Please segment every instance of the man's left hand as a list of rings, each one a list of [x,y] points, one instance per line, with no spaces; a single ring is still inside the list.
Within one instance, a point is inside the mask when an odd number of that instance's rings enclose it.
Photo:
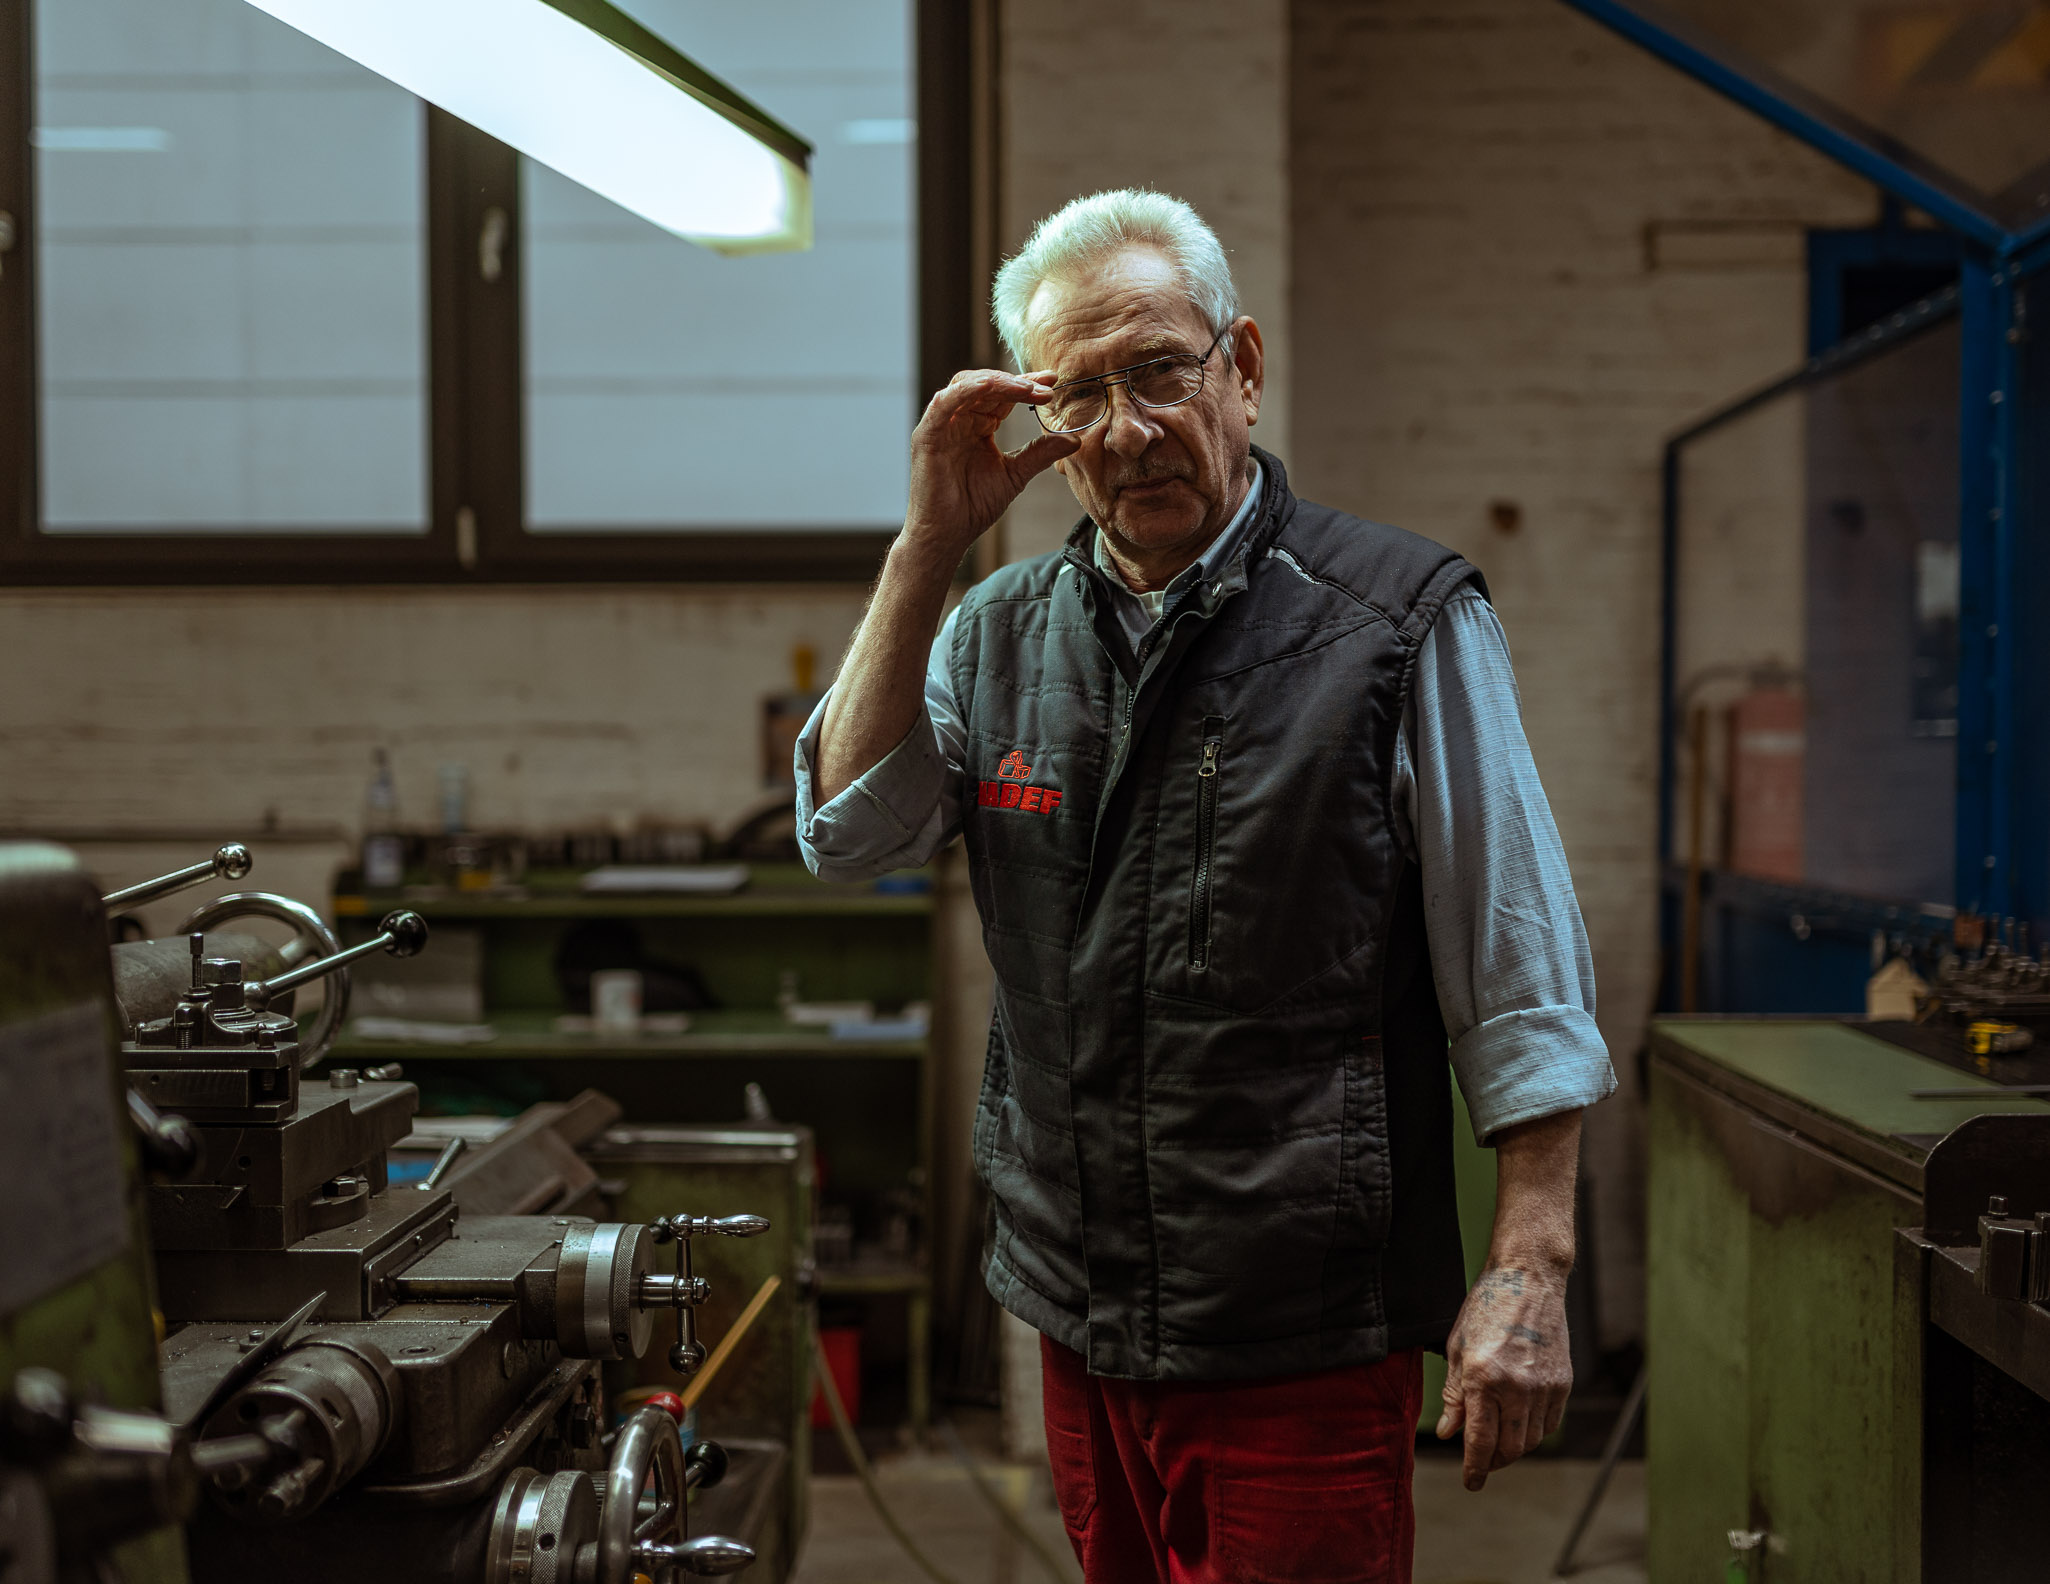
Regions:
[[[1535,1448],[1560,1422],[1573,1383],[1564,1297],[1574,1258],[1575,1183],[1581,1116],[1576,1109],[1501,1129],[1489,1139],[1498,1156],[1495,1223],[1487,1268],[1466,1297],[1446,1348],[1448,1375],[1437,1435],[1446,1440],[1464,1428],[1464,1480],[1467,1490],[1480,1491],[1489,1475]]]
[[[1447,1346],[1448,1375],[1443,1395],[1445,1406],[1435,1433],[1448,1440],[1464,1426],[1464,1482],[1467,1490],[1481,1490],[1489,1473],[1502,1468],[1534,1448],[1559,1425],[1573,1384],[1565,1306],[1565,1276],[1537,1269],[1494,1267],[1483,1273],[1466,1298]]]

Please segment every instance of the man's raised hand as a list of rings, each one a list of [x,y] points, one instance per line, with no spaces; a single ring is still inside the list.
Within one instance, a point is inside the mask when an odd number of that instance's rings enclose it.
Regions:
[[[1033,477],[1080,447],[1078,436],[1042,434],[1012,454],[1004,451],[995,439],[998,428],[1017,404],[1043,402],[1051,391],[1052,370],[1019,374],[987,369],[962,372],[932,398],[912,437],[909,511],[906,534],[934,540],[956,558],[998,519]]]

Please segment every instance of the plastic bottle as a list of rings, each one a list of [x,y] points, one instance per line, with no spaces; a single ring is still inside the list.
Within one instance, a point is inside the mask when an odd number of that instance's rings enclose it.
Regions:
[[[396,889],[403,881],[404,847],[398,829],[396,789],[388,754],[383,748],[374,749],[374,770],[367,792],[361,861],[364,887],[373,890]]]

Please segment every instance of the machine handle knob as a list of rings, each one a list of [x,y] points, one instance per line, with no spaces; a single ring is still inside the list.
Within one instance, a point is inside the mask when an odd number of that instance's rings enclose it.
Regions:
[[[219,877],[239,880],[247,876],[253,868],[253,859],[247,847],[239,843],[227,843],[218,848],[210,859],[154,879],[104,895],[101,902],[108,909],[136,906]]]
[[[730,1456],[719,1442],[697,1439],[685,1450],[684,1459],[686,1488],[709,1489],[718,1485],[726,1475],[730,1466]]]
[[[262,1011],[275,996],[326,975],[381,950],[400,959],[418,954],[426,942],[429,933],[426,921],[413,911],[399,910],[387,915],[379,924],[380,933],[368,941],[326,957],[318,958],[265,980],[244,985],[244,995],[248,1004]]]
[[[768,1231],[771,1224],[767,1217],[749,1214],[740,1214],[720,1218],[680,1215],[662,1218],[650,1224],[650,1230],[657,1243],[710,1235],[737,1237],[753,1237]]]
[[[197,1170],[203,1155],[200,1139],[193,1125],[185,1117],[160,1113],[146,1100],[132,1089],[127,1094],[128,1113],[138,1136],[145,1165],[150,1172],[172,1182],[183,1182]]]
[[[707,1535],[670,1545],[647,1541],[636,1543],[633,1557],[649,1574],[659,1575],[663,1568],[677,1568],[697,1576],[719,1576],[736,1572],[756,1560],[756,1552],[744,1543],[723,1536]]]
[[[0,1458],[36,1463],[49,1461],[69,1448],[73,1440],[75,1405],[68,1382],[55,1372],[35,1365],[21,1368],[0,1398]]]

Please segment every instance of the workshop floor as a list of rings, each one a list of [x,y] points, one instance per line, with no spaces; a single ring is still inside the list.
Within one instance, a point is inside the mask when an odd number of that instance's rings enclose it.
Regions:
[[[1540,1458],[1498,1475],[1476,1496],[1461,1489],[1457,1462],[1430,1457],[1419,1462],[1415,1489],[1419,1525],[1415,1584],[1548,1584],[1554,1558],[1594,1476],[1591,1460]],[[1046,1584],[1044,1569],[1001,1529],[959,1465],[944,1453],[897,1454],[880,1461],[877,1478],[886,1499],[939,1569],[961,1584]],[[872,1510],[854,1476],[822,1475],[814,1480],[810,1538],[792,1584],[926,1584],[926,1577],[902,1552]],[[1622,1463],[1582,1544],[1574,1584],[1644,1584],[1644,1465]],[[991,1468],[1008,1500],[1024,1503],[1026,1521],[1068,1566],[1068,1584],[1079,1577],[1043,1473],[1013,1466]]]

